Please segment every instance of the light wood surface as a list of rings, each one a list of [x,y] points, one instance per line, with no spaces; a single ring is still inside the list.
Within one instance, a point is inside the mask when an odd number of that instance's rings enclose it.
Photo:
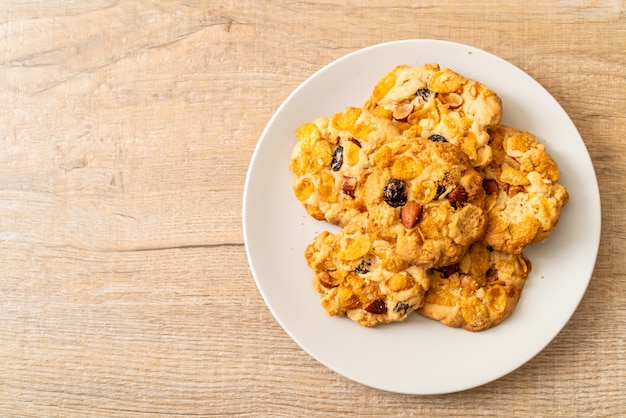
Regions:
[[[616,0],[543,2],[357,1],[75,1],[29,0],[0,3],[0,283],[0,416],[369,416],[475,417],[480,416],[626,416],[626,356],[626,200],[626,4]],[[443,396],[408,396],[383,392],[354,383],[317,363],[293,342],[271,315],[255,285],[246,258],[241,222],[244,181],[250,158],[266,122],[289,93],[314,72],[344,54],[380,42],[411,38],[443,39],[470,44],[504,58],[533,76],[562,104],[583,136],[597,172],[603,207],[602,238],[596,268],[587,293],[568,325],[539,355],[511,374],[479,388]]]

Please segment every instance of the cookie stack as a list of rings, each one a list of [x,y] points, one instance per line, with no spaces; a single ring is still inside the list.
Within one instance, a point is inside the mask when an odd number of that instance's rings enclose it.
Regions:
[[[346,316],[364,326],[401,321],[414,311],[447,325],[477,331],[495,326],[511,314],[519,299],[531,265],[522,252],[530,244],[545,240],[557,223],[562,209],[569,199],[567,189],[559,183],[559,168],[532,134],[516,128],[501,125],[502,107],[500,98],[483,84],[435,64],[414,67],[401,65],[389,72],[374,88],[371,96],[362,107],[350,107],[330,117],[320,117],[296,129],[297,140],[290,158],[290,167],[294,174],[293,191],[311,217],[342,227],[338,233],[321,232],[305,250],[306,261],[313,271],[313,285],[320,295],[323,308],[331,315]]]

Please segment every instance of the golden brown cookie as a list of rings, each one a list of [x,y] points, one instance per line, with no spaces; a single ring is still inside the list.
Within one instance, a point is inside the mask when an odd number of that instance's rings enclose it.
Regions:
[[[568,203],[569,195],[565,187],[558,182],[560,173],[556,164],[548,154],[544,145],[538,143],[534,135],[512,127],[500,126],[492,131],[490,143],[493,151],[493,160],[488,166],[482,169],[484,179],[484,187],[487,193],[486,208],[488,215],[488,229],[484,238],[484,243],[497,250],[512,253],[520,253],[527,245],[545,240],[558,222],[562,208]]]
[[[445,142],[435,142],[422,138],[414,138],[410,140],[399,140],[383,145],[373,155],[374,169],[368,176],[363,189],[364,199],[368,214],[369,231],[372,236],[389,241],[394,245],[398,255],[407,262],[426,267],[438,267],[457,262],[472,244],[483,236],[486,226],[486,215],[483,209],[485,196],[480,175],[470,164],[466,155],[455,146]]]
[[[334,234],[326,231],[318,235],[305,251],[305,259],[314,272],[313,285],[320,295],[322,305],[329,315],[346,316],[364,326],[369,327],[382,323],[397,322],[405,319],[409,314],[422,305],[424,294],[429,285],[425,269],[410,265],[396,256],[390,243],[383,240],[373,240],[367,233],[367,213],[356,217],[340,231]]]
[[[414,66],[400,65],[384,76],[375,87],[371,96],[365,104],[365,108],[377,114],[393,120],[403,130],[411,129],[416,130],[418,135],[425,137],[433,136],[441,140],[446,140],[460,147],[468,156],[472,165],[476,167],[485,166],[491,159],[488,129],[498,125],[502,117],[501,99],[492,91],[480,82],[465,78],[461,75],[447,68],[441,69],[438,64],[428,64],[423,66]]]
[[[354,216],[365,210],[360,189],[371,168],[370,156],[380,145],[400,135],[399,129],[389,120],[362,109],[350,107],[330,118],[321,117],[298,128],[296,134],[298,141],[291,152],[290,167],[294,174],[293,189],[296,196],[311,216],[319,220],[324,220],[340,226],[344,225]]]
[[[529,261],[522,254],[508,254],[489,249],[481,243],[475,243],[469,250],[459,263],[434,270],[429,271],[431,285],[425,297],[424,304],[418,311],[421,315],[438,321],[450,327],[461,327],[470,331],[479,331],[493,327],[511,315],[518,302],[531,267]]]

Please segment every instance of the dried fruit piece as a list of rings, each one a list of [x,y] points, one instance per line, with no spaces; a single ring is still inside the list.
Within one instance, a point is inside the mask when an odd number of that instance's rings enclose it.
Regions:
[[[409,229],[414,227],[418,220],[421,215],[423,209],[422,205],[415,202],[410,202],[404,206],[401,212],[401,221],[404,226]]]
[[[386,183],[383,193],[383,198],[388,205],[392,207],[400,207],[406,204],[407,198],[406,189],[406,185],[403,181],[398,179],[392,178]]]
[[[338,171],[341,167],[343,163],[343,147],[339,144],[335,149],[333,154],[330,168],[334,171]]]
[[[445,266],[444,266],[437,269],[442,275],[443,278],[448,278],[459,271],[459,265],[460,264],[457,263]]]
[[[369,267],[371,267],[371,263],[368,263],[364,258],[358,265],[355,270],[356,273],[359,274],[366,274],[370,272]]]
[[[387,312],[387,309],[385,301],[381,299],[376,299],[368,304],[364,309],[368,312],[374,314],[382,314]]]
[[[418,97],[423,101],[426,101],[431,94],[433,92],[427,88],[421,88],[417,90],[416,95]]]
[[[485,278],[487,282],[489,282],[496,281],[498,278],[498,273],[497,269],[493,268],[489,268],[486,273]]]
[[[394,310],[394,311],[399,313],[406,314],[406,313],[411,306],[407,303],[403,302],[398,302],[395,307]]]
[[[434,142],[448,142],[446,138],[444,136],[437,134],[433,134],[429,136],[428,139]]]
[[[499,187],[497,181],[494,179],[484,179],[482,185],[487,195],[497,194],[499,191]]]
[[[437,185],[436,193],[434,199],[437,199],[443,195],[446,191],[446,186],[442,185]]]

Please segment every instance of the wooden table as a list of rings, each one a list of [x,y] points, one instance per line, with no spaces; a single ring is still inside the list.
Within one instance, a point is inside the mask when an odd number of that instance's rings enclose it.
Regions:
[[[299,1],[62,1],[35,0],[0,4],[0,253],[3,257],[0,291],[0,415],[5,416],[385,416],[626,416],[626,277],[624,266],[626,254],[626,110],[626,6],[623,1],[513,2]],[[444,396],[409,396],[383,392],[354,383],[319,364],[293,342],[270,313],[256,287],[247,263],[241,224],[244,181],[250,158],[265,124],[287,95],[316,70],[351,51],[380,42],[410,38],[444,39],[476,46],[510,61],[538,80],[566,109],[588,146],[599,181],[603,212],[602,239],[595,271],[586,295],[570,322],[544,351],[516,371],[483,387]]]

